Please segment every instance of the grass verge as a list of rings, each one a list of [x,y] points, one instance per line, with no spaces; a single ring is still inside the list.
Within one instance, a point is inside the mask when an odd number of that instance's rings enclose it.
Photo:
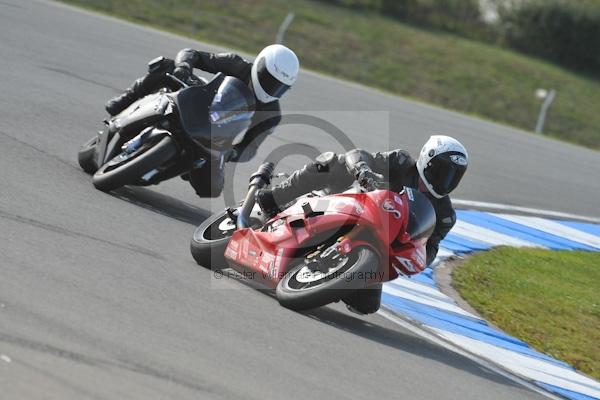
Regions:
[[[557,251],[500,247],[487,252],[476,254],[469,258],[452,272],[453,284],[463,298],[470,304],[487,320],[495,324],[506,332],[525,341],[540,351],[567,362],[583,372],[600,380],[600,253]]]
[[[289,11],[294,11],[296,16],[285,37],[285,43],[297,52],[303,66],[335,76],[464,112],[481,116],[528,130],[533,130],[541,103],[533,96],[536,88],[555,88],[558,95],[548,114],[545,131],[548,135],[600,150],[600,82],[568,71],[548,63],[493,46],[460,38],[454,35],[419,29],[373,13],[364,13],[309,0],[224,0],[211,2],[195,0],[61,0],[66,2],[178,33],[255,53],[273,40],[280,24]]]

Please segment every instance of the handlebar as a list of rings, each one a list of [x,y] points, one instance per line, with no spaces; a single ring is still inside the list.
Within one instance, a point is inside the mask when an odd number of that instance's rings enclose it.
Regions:
[[[269,162],[268,162],[261,165],[257,171],[250,177],[249,189],[240,209],[237,220],[237,225],[238,229],[241,229],[249,227],[249,217],[255,203],[255,197],[256,191],[268,185],[272,179],[274,164]]]
[[[181,87],[186,88],[190,86],[175,76],[169,73],[166,73],[165,75],[173,80],[177,83],[178,83]]]
[[[372,185],[361,185],[357,182],[358,187],[359,187],[365,192],[369,192],[377,190],[389,190],[390,186],[389,182],[384,181],[378,182],[373,180]]]
[[[372,181],[371,184],[363,185],[358,185],[366,192],[374,191],[379,189],[379,183],[375,181]]]

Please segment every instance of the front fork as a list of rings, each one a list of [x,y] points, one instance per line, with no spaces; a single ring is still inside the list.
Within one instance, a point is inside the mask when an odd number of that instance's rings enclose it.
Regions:
[[[331,267],[342,257],[348,254],[352,248],[351,242],[343,236],[341,236],[331,245],[327,247],[324,245],[317,247],[317,250],[309,254],[305,258],[307,267],[312,271],[318,271],[324,273],[328,272]]]
[[[359,232],[351,232],[347,235],[341,236],[334,243],[329,246],[322,245],[316,248],[318,249],[306,256],[307,264],[308,268],[314,271],[327,272],[331,266],[338,262],[339,258],[343,257],[352,252],[352,250],[358,247],[365,246],[371,248],[378,254],[381,252],[374,248],[373,248],[372,244],[358,238]]]

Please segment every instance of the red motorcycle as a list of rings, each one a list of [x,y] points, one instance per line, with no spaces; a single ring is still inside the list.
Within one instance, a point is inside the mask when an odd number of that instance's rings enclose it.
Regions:
[[[276,290],[278,301],[285,307],[296,310],[311,309],[341,300],[355,292],[402,276],[417,274],[426,267],[426,242],[434,228],[436,220],[435,212],[429,200],[419,191],[408,188],[399,193],[374,187],[330,195],[311,194],[300,198],[288,208],[272,218],[266,220],[254,200],[256,191],[270,183],[273,173],[273,165],[267,162],[251,178],[248,192],[240,208],[227,210],[209,218],[196,229],[191,244],[192,255],[199,264],[212,269],[232,268],[243,275]]]

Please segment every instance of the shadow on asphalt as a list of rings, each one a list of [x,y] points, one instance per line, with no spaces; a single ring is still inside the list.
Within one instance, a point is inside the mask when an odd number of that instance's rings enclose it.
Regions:
[[[127,186],[111,192],[112,195],[120,199],[131,203],[157,213],[192,225],[197,226],[210,216],[210,212],[201,208],[197,207],[171,196],[156,192],[146,188],[142,187]]]
[[[417,336],[375,324],[363,318],[369,318],[351,315],[334,309],[330,307],[323,307],[300,314],[344,331],[392,348],[397,350],[433,360],[494,382],[505,385],[522,388],[522,386],[486,368],[467,358]]]
[[[340,330],[389,347],[399,351],[430,359],[477,376],[500,384],[518,388],[524,387],[486,368],[467,358],[412,334],[389,328],[368,321],[371,317],[361,317],[336,309],[334,305],[297,313],[299,315],[310,318]],[[254,289],[276,301],[275,291],[250,280],[244,278],[236,272],[231,270],[223,270],[223,276],[234,279],[247,287]]]

